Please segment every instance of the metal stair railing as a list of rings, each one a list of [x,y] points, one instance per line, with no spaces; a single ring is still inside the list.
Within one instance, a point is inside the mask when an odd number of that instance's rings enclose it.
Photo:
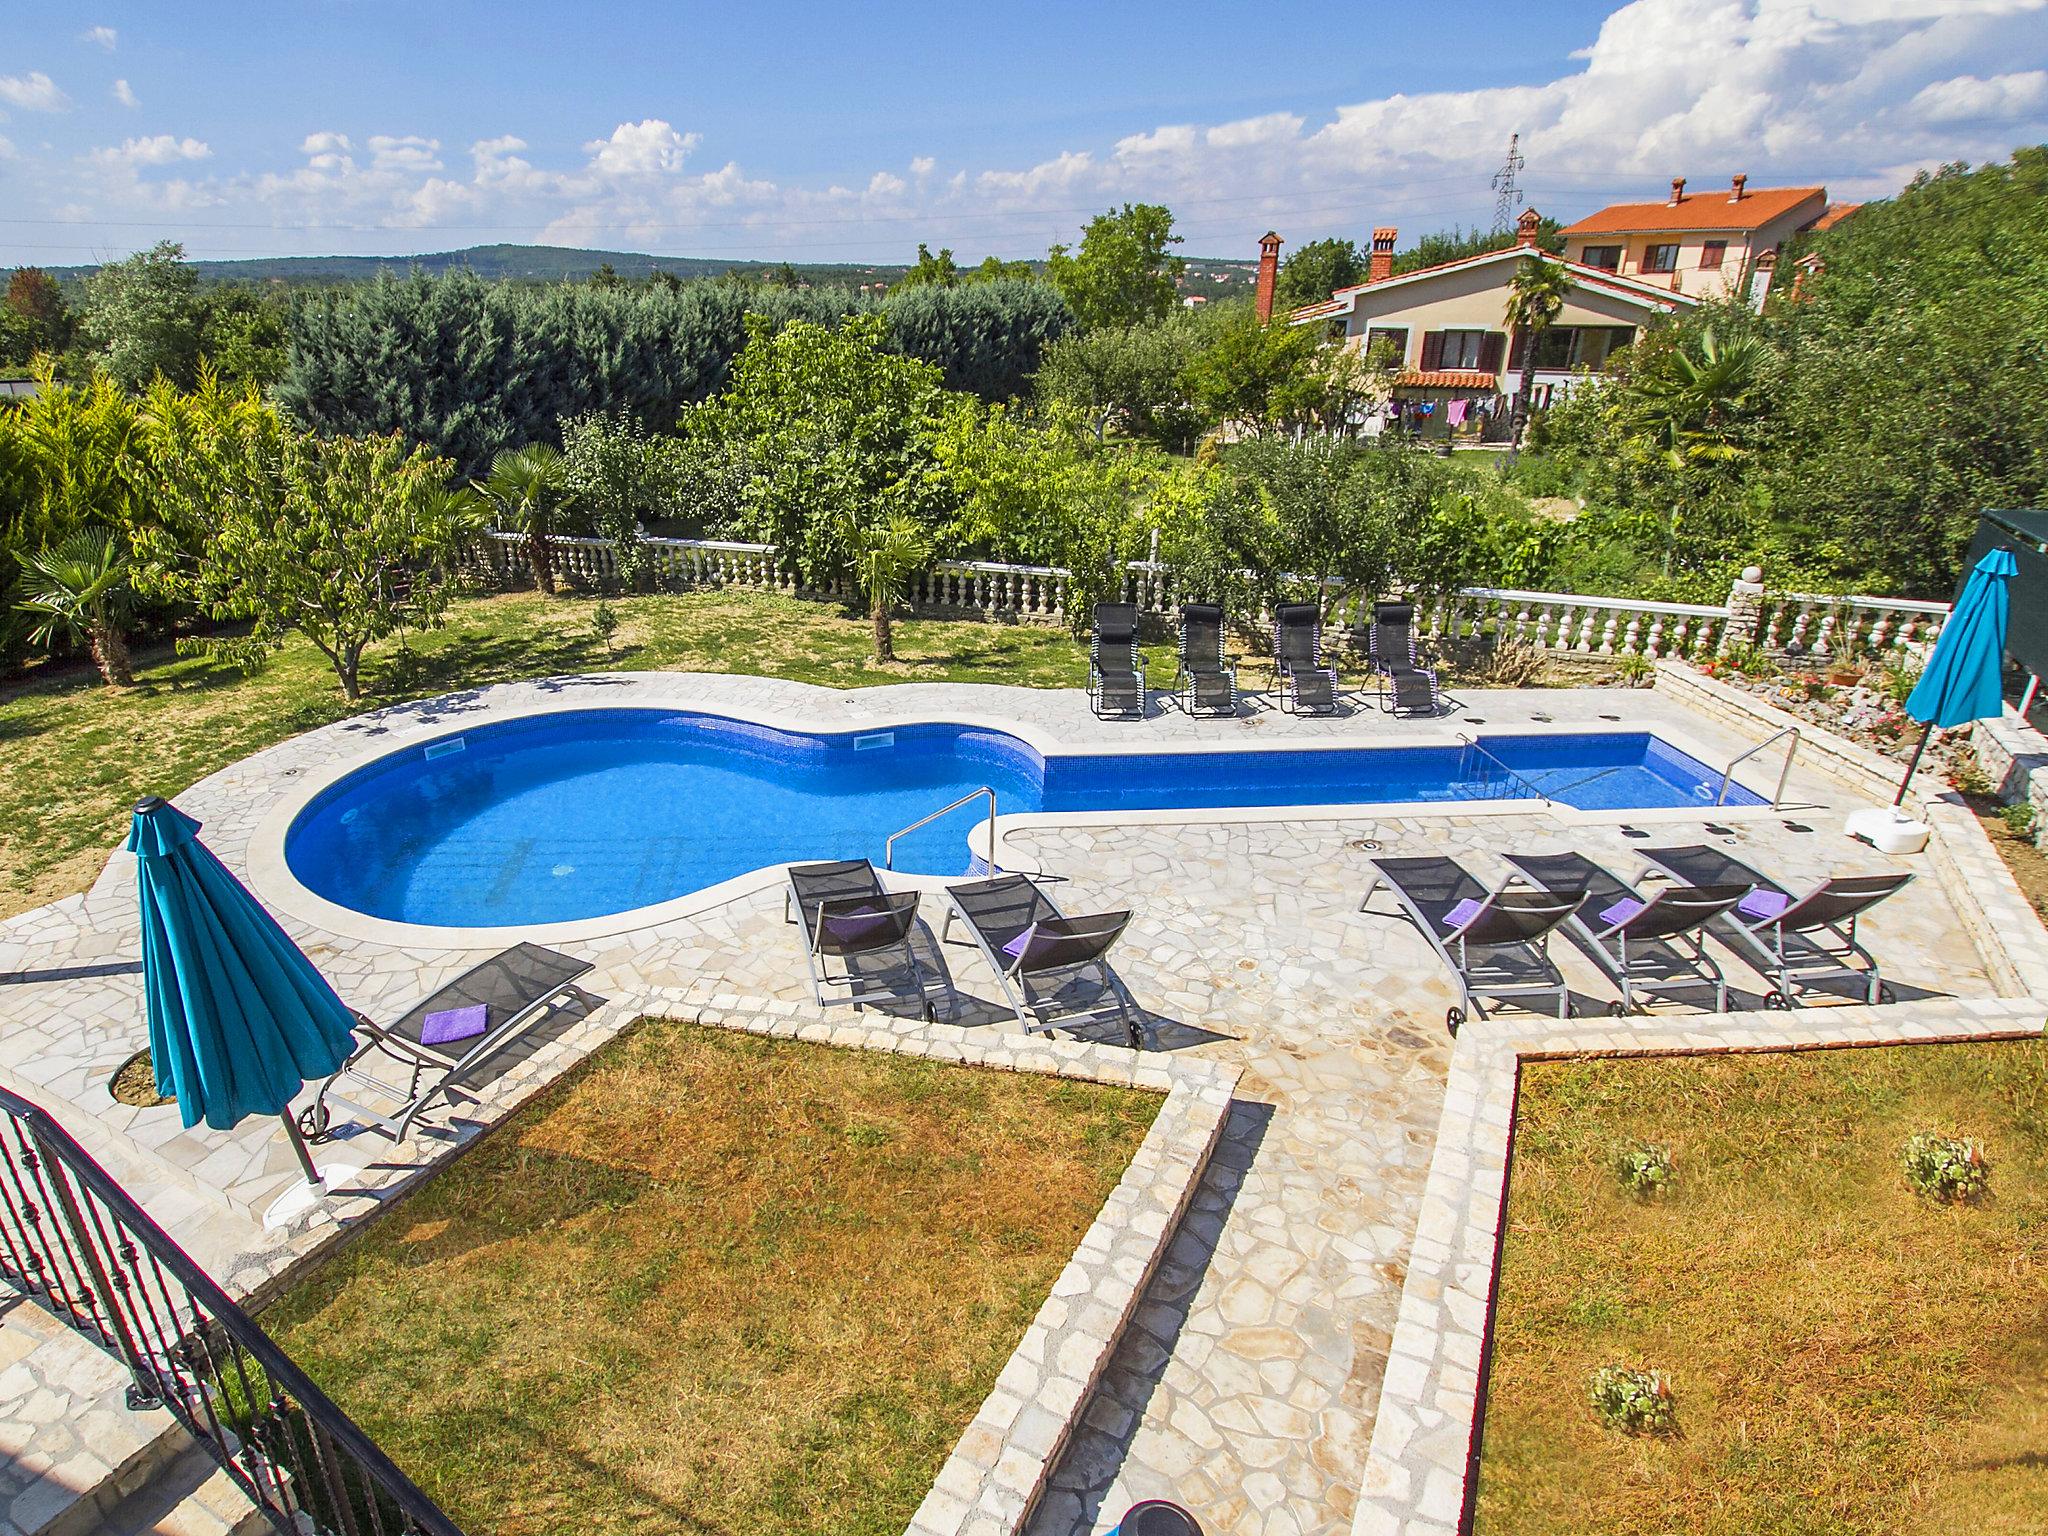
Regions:
[[[981,786],[889,835],[885,842],[885,870],[893,870],[893,849],[899,839],[943,817],[983,796],[988,798],[986,859],[989,875],[999,873],[995,858],[995,843],[997,807],[995,790],[989,786]]]
[[[228,1475],[280,1536],[463,1536],[458,1527],[294,1364],[264,1331],[44,1110],[0,1088],[0,1278],[122,1362],[131,1376],[127,1397],[131,1408],[165,1407]]]
[[[1788,740],[1785,758],[1770,803],[1772,809],[1781,805],[1801,737],[1801,732],[1798,726],[1787,726],[1731,759],[1721,775],[1719,788],[1713,804],[1717,807],[1722,806],[1733,783],[1732,775],[1736,767],[1751,757],[1764,751],[1781,739]]]
[[[1552,803],[1552,796],[1508,764],[1496,754],[1467,733],[1459,731],[1456,738],[1471,752],[1483,757],[1530,797],[1547,806]]]

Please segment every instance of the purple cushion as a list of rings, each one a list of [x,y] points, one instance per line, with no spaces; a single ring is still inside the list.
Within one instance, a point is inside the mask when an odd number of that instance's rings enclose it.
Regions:
[[[476,1004],[463,1007],[436,1011],[427,1014],[422,1022],[420,1042],[428,1046],[452,1043],[482,1035],[488,1027],[486,1005]]]
[[[1602,924],[1612,926],[1625,922],[1644,909],[1644,903],[1631,898],[1623,898],[1599,913],[1598,917]]]
[[[1446,912],[1441,920],[1447,929],[1456,929],[1465,925],[1481,910],[1483,903],[1470,898],[1459,900]]]
[[[1764,921],[1777,917],[1791,905],[1791,898],[1783,892],[1754,889],[1742,898],[1736,907],[1739,912],[1753,919]]]
[[[1018,958],[1023,955],[1029,942],[1035,936],[1033,928],[1027,928],[1002,946],[1001,952],[1013,958]]]
[[[823,928],[828,937],[842,944],[858,944],[887,931],[893,923],[893,915],[885,908],[871,902],[858,907],[826,914],[823,918]]]

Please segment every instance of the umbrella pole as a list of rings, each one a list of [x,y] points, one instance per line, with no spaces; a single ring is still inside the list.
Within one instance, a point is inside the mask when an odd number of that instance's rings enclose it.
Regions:
[[[286,1130],[288,1140],[304,1173],[307,1184],[317,1189],[324,1187],[322,1178],[312,1159],[308,1148],[288,1106],[281,1117]]]
[[[1901,806],[1908,787],[1925,751],[1935,727],[1931,719],[1925,726],[1921,737],[1907,766],[1894,802],[1894,809]]]

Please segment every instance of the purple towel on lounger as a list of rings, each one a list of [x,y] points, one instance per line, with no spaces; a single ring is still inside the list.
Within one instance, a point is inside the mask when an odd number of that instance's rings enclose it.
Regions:
[[[827,914],[823,918],[822,925],[827,936],[840,944],[857,945],[887,931],[894,921],[893,914],[880,904],[871,902],[865,905]]]
[[[1443,915],[1442,922],[1446,928],[1454,930],[1467,924],[1481,910],[1483,903],[1470,898],[1465,898],[1456,903]]]
[[[1785,893],[1754,888],[1737,903],[1737,910],[1744,915],[1758,921],[1767,921],[1781,915],[1791,904],[1791,899]]]
[[[1608,926],[1614,926],[1625,922],[1644,909],[1644,903],[1632,898],[1623,898],[1597,914],[1600,922]]]
[[[454,1043],[481,1035],[487,1030],[487,1008],[482,1003],[428,1013],[422,1021],[421,1043],[428,1046]]]

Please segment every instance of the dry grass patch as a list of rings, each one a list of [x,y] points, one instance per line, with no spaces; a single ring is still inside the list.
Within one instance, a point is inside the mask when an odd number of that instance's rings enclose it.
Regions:
[[[1483,1536],[1615,1533],[1680,1536],[2043,1531],[2048,1486],[2048,1043],[2033,1041],[1682,1059],[1531,1064],[1522,1073],[1475,1530]],[[1980,1138],[1992,1163],[1991,1198],[1973,1207],[1936,1207],[1908,1192],[1898,1161],[1902,1142],[1921,1128]],[[1589,1373],[1607,1363],[1668,1370],[1677,1396],[1678,1438],[1634,1440],[1599,1428],[1585,1398]],[[1671,1145],[1678,1175],[1670,1192],[1644,1204],[1623,1195],[1611,1164],[1616,1146],[1639,1138]]]
[[[690,1531],[899,1532],[907,1521],[1152,1122],[1156,1095],[764,1038],[707,1027],[647,1020],[548,1091],[391,1211],[265,1314],[277,1338],[468,1531],[501,1533]]]

